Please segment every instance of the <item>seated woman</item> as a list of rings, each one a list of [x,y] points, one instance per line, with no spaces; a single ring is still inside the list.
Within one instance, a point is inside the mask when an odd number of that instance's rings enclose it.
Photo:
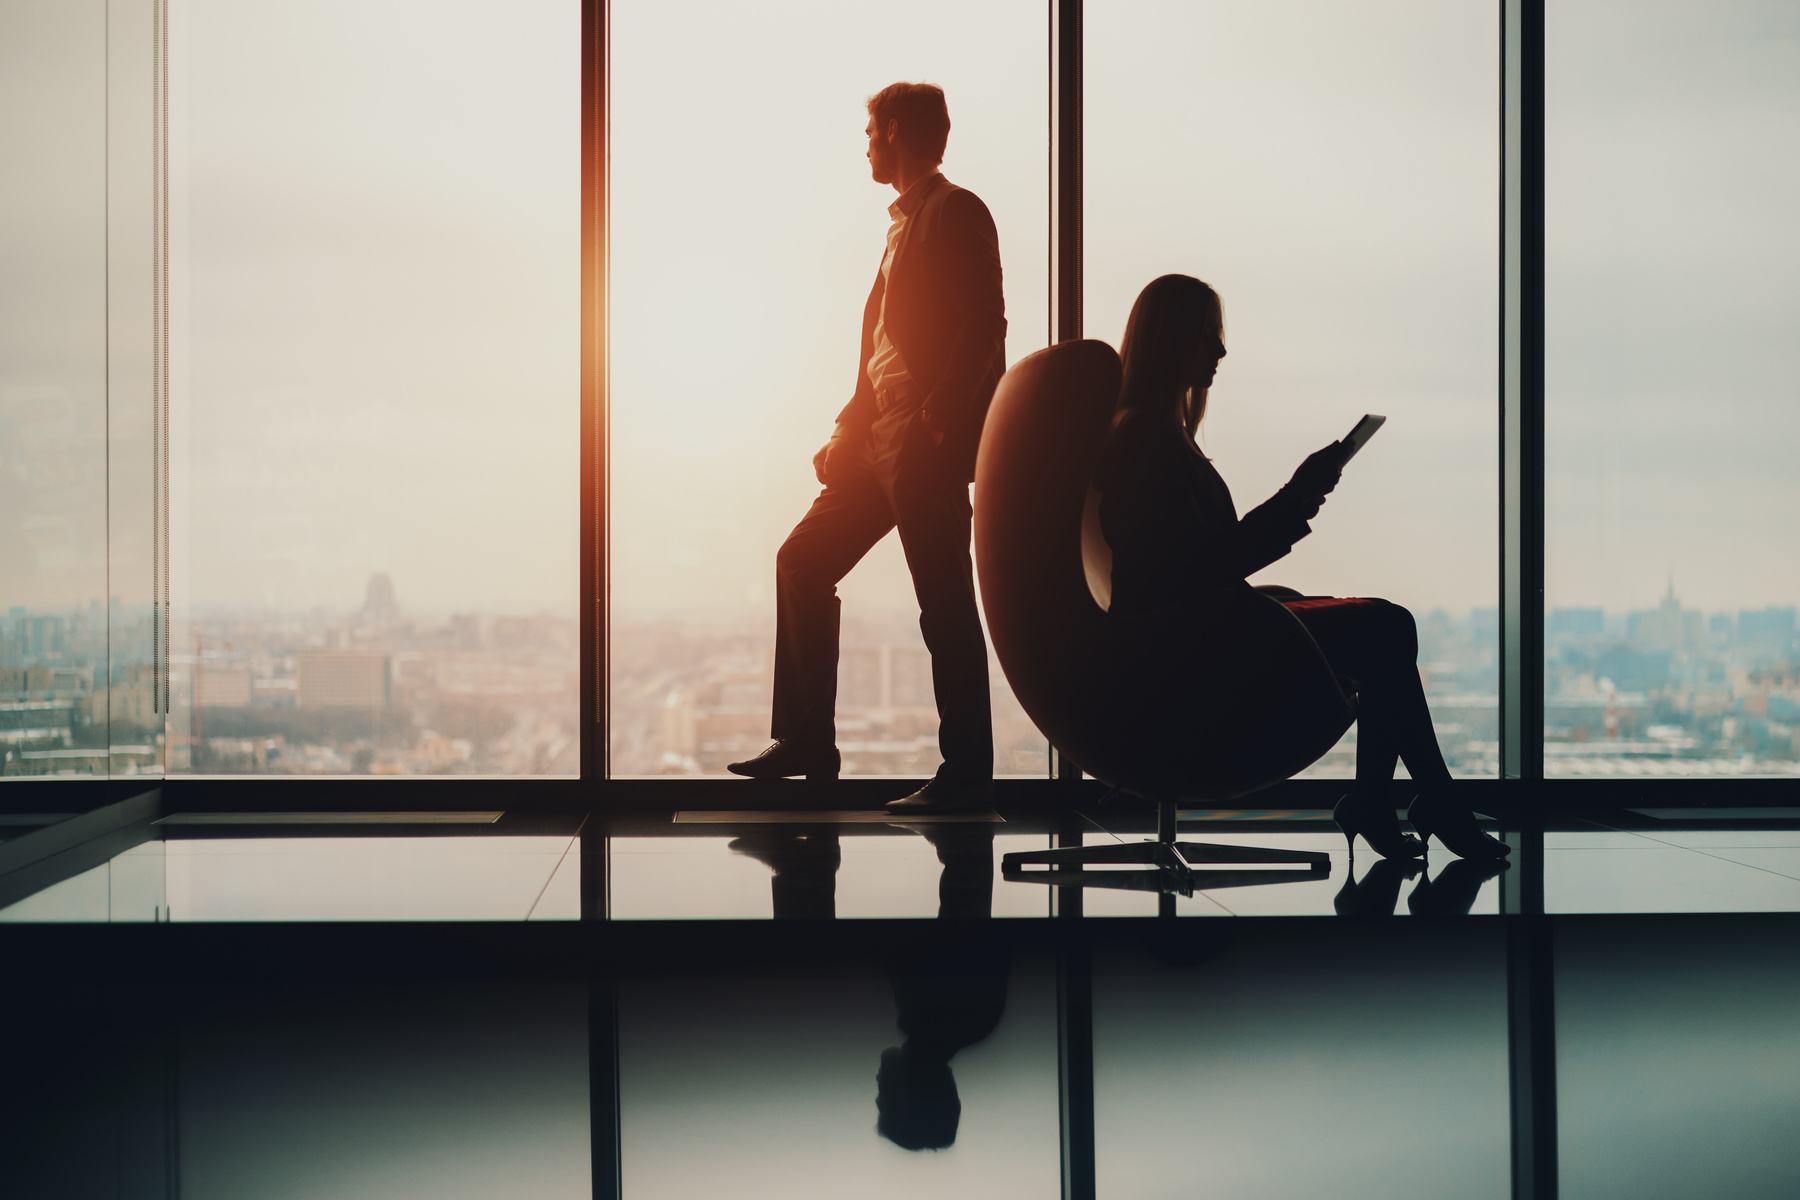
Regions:
[[[1113,553],[1111,620],[1124,620],[1173,605],[1195,604],[1206,589],[1248,588],[1247,577],[1289,553],[1338,481],[1348,447],[1335,442],[1307,458],[1290,481],[1268,501],[1239,519],[1226,483],[1194,443],[1218,363],[1224,358],[1221,302],[1211,286],[1188,276],[1166,275],[1142,291],[1130,315],[1121,353],[1124,372],[1119,409],[1095,475],[1101,526]],[[1304,598],[1285,589],[1264,589],[1277,596],[1308,630],[1347,689],[1357,692],[1359,730],[1354,788],[1337,803],[1333,818],[1352,844],[1358,833],[1383,857],[1417,857],[1434,834],[1459,857],[1498,858],[1509,853],[1506,844],[1481,831],[1473,813],[1453,797],[1449,772],[1438,746],[1416,666],[1418,637],[1409,611],[1381,599]],[[1403,760],[1420,792],[1407,813],[1418,838],[1402,833],[1391,792],[1397,759]]]

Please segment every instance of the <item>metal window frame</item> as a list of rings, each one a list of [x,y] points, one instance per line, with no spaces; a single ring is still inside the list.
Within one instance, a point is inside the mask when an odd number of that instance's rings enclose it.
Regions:
[[[1498,786],[1507,815],[1525,826],[1540,820],[1551,798],[1559,810],[1617,807],[1621,804],[1700,805],[1717,780],[1545,780],[1543,746],[1544,547],[1543,230],[1543,0],[1498,0],[1501,27],[1501,316],[1498,330],[1500,471],[1501,775]],[[612,778],[609,767],[609,411],[608,376],[609,264],[609,1],[582,0],[580,463],[580,775],[578,779],[485,778],[449,780],[334,779],[378,805],[405,805],[421,784],[460,792],[485,805],[502,792],[513,805],[595,804],[626,808],[663,806],[682,789],[728,781]],[[1047,0],[1047,266],[1051,283],[1048,322],[1054,342],[1083,336],[1083,0]],[[250,804],[245,787],[287,789],[286,805],[319,784],[261,776],[225,778],[172,775],[163,781],[184,804]],[[5,780],[11,803],[45,804],[39,797],[55,787],[58,809],[140,786],[141,780],[40,781]],[[1079,778],[1079,772],[1053,754],[1047,780],[1008,779],[1005,787],[1015,798],[1061,804],[1067,794],[1040,785]],[[1732,780],[1733,796],[1753,804],[1778,799],[1779,780]],[[1268,797],[1285,803],[1333,785],[1299,780]],[[846,780],[847,795],[887,798],[883,780]],[[1457,787],[1486,798],[1497,788],[1492,781],[1466,780]]]

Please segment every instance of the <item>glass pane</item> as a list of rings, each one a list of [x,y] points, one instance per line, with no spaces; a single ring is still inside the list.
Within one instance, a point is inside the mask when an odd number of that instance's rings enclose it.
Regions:
[[[1633,922],[1564,920],[1558,924],[1555,944],[1558,1159],[1562,1195],[1600,1200],[1666,1200],[1697,1195],[1735,1200],[1796,1194],[1800,1187],[1800,1157],[1793,1151],[1800,1133],[1800,1041],[1793,1019],[1793,998],[1800,987],[1800,952],[1791,924],[1667,918]]]
[[[1497,922],[1458,922],[1449,924],[1265,926],[1253,937],[1165,936],[1149,953],[1100,952],[1094,966],[1094,1068],[1097,1195],[1162,1200],[1207,1195],[1253,1198],[1338,1195],[1502,1200],[1511,1195],[1505,947]]]
[[[0,1194],[12,1197],[330,1198],[339,1200],[591,1200],[587,985],[579,980],[434,978],[401,982],[356,970],[357,955],[330,954],[279,979],[232,973],[240,956],[202,955],[158,963],[162,979],[151,987],[108,988],[52,970],[15,975],[0,996],[0,1017],[19,1043],[7,1056],[7,1087],[0,1094]],[[271,958],[295,965],[305,958],[278,951]]]
[[[1545,834],[1545,907],[1551,913],[1711,913],[1800,912],[1800,829],[1793,824],[1800,811],[1776,808],[1687,810],[1660,808],[1622,813],[1623,827],[1572,820],[1573,828]]]
[[[174,663],[171,769],[196,773],[561,774],[577,771],[580,5],[574,0],[492,4],[390,0],[289,5],[186,0],[170,15]]]
[[[180,1128],[178,1194],[186,1197],[315,1196],[392,1200],[473,1200],[504,1196],[527,1200],[588,1200],[592,1195],[588,1109],[586,989],[581,983],[435,981],[428,985],[307,983],[274,989],[232,988],[204,997],[178,1029],[171,1128]]]
[[[221,836],[177,837],[182,830],[161,829],[156,837],[0,909],[0,923],[110,922],[463,921],[574,920],[580,911],[580,846],[573,832],[533,835],[417,836],[246,836],[244,831],[219,827],[235,818],[246,825],[264,824],[251,814],[206,814],[205,823]]]
[[[643,1199],[757,1194],[807,1200],[856,1196],[876,1200],[921,1196],[1045,1197],[1060,1193],[1055,973],[1046,956],[1011,946],[976,922],[952,934],[940,926],[869,962],[788,957],[797,967],[775,976],[764,967],[621,982],[619,1006],[622,1195]]]
[[[108,743],[107,430],[107,30],[104,4],[45,1],[0,6],[0,775],[105,775]]]
[[[942,915],[1045,918],[1050,912],[1049,889],[1040,883],[1003,880],[1000,859],[1007,853],[1046,849],[1046,835],[997,832],[994,825],[981,823],[921,823],[901,827],[863,823],[812,820],[806,824],[731,824],[728,814],[708,814],[710,829],[688,830],[703,835],[608,838],[609,916],[616,920],[761,920],[802,916],[846,918],[928,918]]]
[[[985,201],[997,226],[1005,280],[1008,363],[1047,344],[1046,25],[1043,5],[1026,0],[934,1],[909,6],[903,22],[882,4],[686,4],[623,0],[612,5],[611,378],[611,773],[714,773],[768,745],[773,674],[775,553],[819,489],[810,461],[851,393],[862,311],[884,249],[893,191],[871,181],[866,155],[864,99],[896,79],[926,79],[944,87],[952,125],[943,171]],[[911,581],[896,536],[890,532],[844,580],[837,720],[846,774],[929,774],[939,764],[936,709]],[[1048,752],[990,661],[997,772],[1044,775]]]
[[[1241,515],[1274,493],[1307,454],[1346,434],[1365,411],[1388,416],[1388,423],[1351,465],[1305,540],[1251,582],[1283,584],[1311,595],[1380,596],[1411,609],[1419,624],[1421,669],[1445,757],[1457,775],[1493,775],[1497,768],[1497,445],[1498,23],[1492,3],[1394,0],[1352,6],[1311,0],[1232,0],[1177,4],[1123,0],[1087,8],[1085,321],[1088,334],[1118,345],[1134,298],[1153,277],[1178,272],[1208,280],[1223,297],[1229,352],[1211,392],[1201,443],[1231,486]],[[1307,773],[1345,776],[1352,769],[1354,733]]]
[[[1547,505],[1546,772],[1559,775],[1795,775],[1800,698],[1795,615],[1800,585],[1792,519],[1800,488],[1794,465],[1800,439],[1800,294],[1792,282],[1800,268],[1800,152],[1792,133],[1800,114],[1800,11],[1777,0],[1637,3],[1582,1],[1550,6],[1547,19],[1546,357]]]

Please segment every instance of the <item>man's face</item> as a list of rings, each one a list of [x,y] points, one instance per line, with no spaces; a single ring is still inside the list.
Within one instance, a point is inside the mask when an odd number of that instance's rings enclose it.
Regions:
[[[888,141],[887,132],[881,128],[875,117],[871,114],[866,129],[868,140],[867,156],[870,163],[872,179],[879,184],[892,184],[894,177],[894,152]],[[895,122],[889,121],[889,127],[895,126]]]

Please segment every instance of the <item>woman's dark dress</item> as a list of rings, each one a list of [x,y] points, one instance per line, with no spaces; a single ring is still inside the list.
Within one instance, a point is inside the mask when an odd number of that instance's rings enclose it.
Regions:
[[[1312,528],[1301,514],[1311,498],[1285,488],[1240,519],[1226,483],[1213,466],[1179,430],[1161,428],[1144,413],[1121,415],[1103,449],[1095,477],[1101,526],[1113,554],[1111,618],[1128,620],[1172,605],[1195,604],[1207,588],[1248,588],[1247,577],[1285,556]],[[1319,597],[1290,600],[1284,604],[1308,630],[1347,689],[1357,691],[1360,709],[1357,769],[1359,783],[1391,779],[1397,757],[1403,756],[1414,779],[1448,778],[1430,721],[1417,671],[1417,629],[1408,610],[1380,599]]]

